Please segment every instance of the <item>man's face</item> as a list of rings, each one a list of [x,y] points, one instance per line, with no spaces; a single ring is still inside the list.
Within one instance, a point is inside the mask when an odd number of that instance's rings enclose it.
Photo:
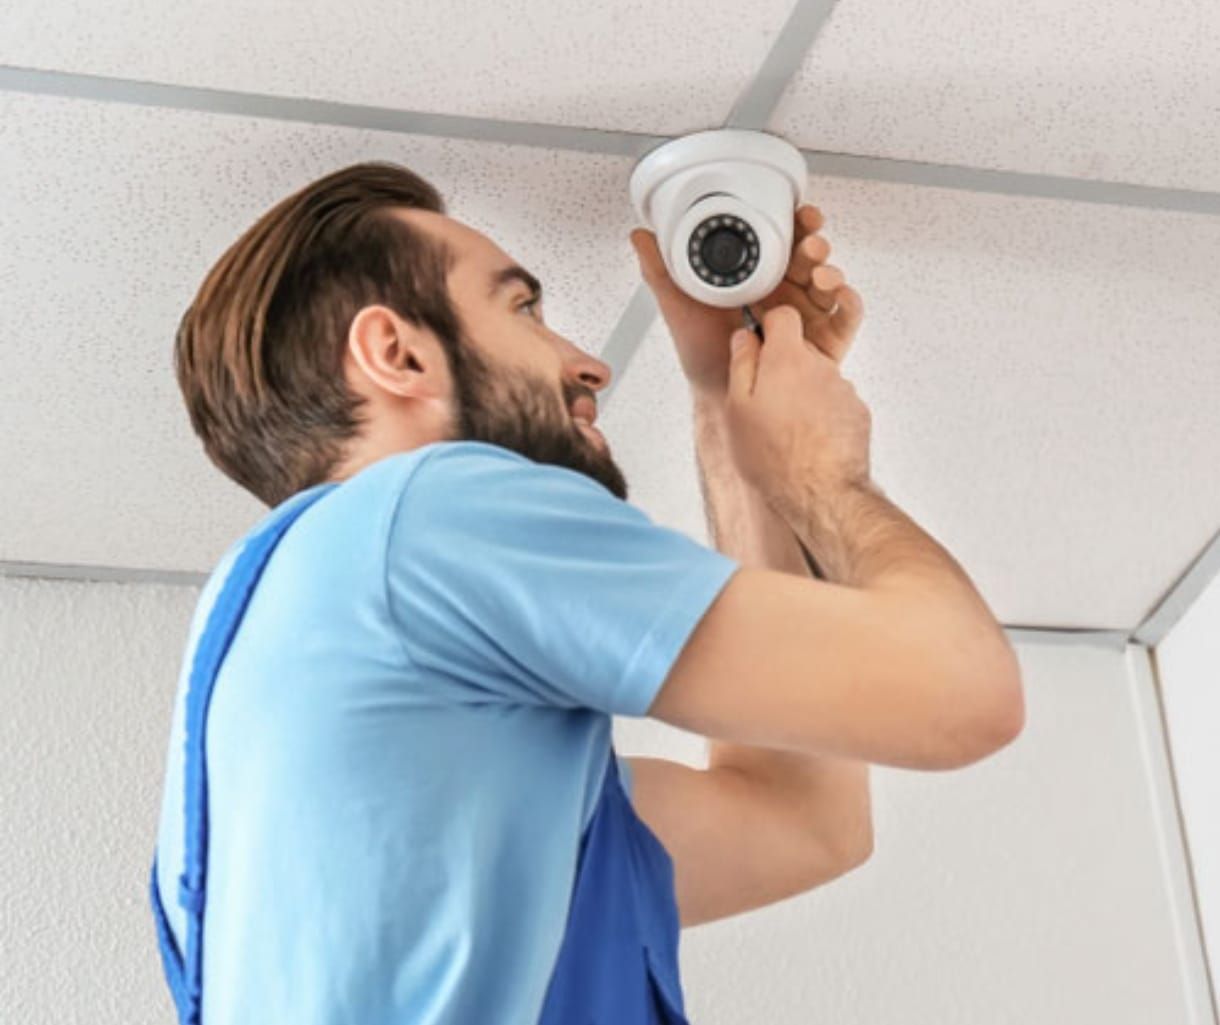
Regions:
[[[427,211],[401,209],[395,213],[442,238],[458,256],[448,279],[449,292],[463,325],[462,358],[452,365],[452,415],[448,440],[478,440],[510,449],[538,462],[566,467],[591,477],[620,499],[627,500],[627,483],[600,432],[577,425],[572,417],[590,414],[598,392],[609,384],[612,369],[545,326],[540,303],[526,279],[532,277],[485,235],[449,217]]]

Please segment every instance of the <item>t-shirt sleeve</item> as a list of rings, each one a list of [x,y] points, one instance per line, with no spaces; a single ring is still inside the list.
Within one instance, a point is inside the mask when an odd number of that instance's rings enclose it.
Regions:
[[[621,785],[629,798],[633,798],[633,780],[632,769],[628,757],[617,755],[616,752],[615,756],[617,760]]]
[[[439,674],[471,691],[470,700],[497,700],[572,708],[588,708],[625,716],[645,716],[682,647],[740,563],[676,530],[657,525],[642,510],[620,499],[597,481],[572,469],[535,462],[511,450],[481,442],[438,443],[413,469],[396,500],[388,530],[386,566],[387,600],[407,656],[417,669]]]

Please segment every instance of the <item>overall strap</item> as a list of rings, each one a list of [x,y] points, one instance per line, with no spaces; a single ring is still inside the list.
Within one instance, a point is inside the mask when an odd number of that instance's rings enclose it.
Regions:
[[[671,856],[649,826],[639,818],[621,785],[616,756],[612,745],[601,791],[591,819],[582,836],[566,926],[545,996],[538,1025],[688,1025],[681,991],[679,957],[680,926]]]
[[[206,892],[208,826],[205,742],[207,711],[216,677],[268,559],[285,532],[305,510],[338,484],[332,483],[292,497],[244,544],[209,614],[205,628],[198,642],[187,689],[185,711],[185,825],[184,870],[178,878],[178,902],[186,911],[185,957],[180,957],[161,904],[157,884],[157,862],[154,856],[151,886],[154,910],[165,973],[183,1025],[199,1025],[201,1018],[202,976],[202,931]]]

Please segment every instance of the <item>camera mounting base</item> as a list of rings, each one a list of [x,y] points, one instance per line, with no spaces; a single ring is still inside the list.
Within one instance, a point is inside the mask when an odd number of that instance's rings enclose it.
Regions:
[[[758,164],[781,174],[791,182],[794,193],[798,198],[804,195],[808,169],[805,158],[795,146],[780,137],[761,132],[737,129],[714,129],[675,138],[653,149],[640,159],[631,174],[629,186],[631,200],[638,215],[647,224],[654,224],[650,200],[657,187],[675,174],[696,169],[709,164]]]

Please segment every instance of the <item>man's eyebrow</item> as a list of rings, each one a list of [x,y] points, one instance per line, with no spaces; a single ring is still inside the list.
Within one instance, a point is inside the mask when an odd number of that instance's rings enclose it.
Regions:
[[[494,297],[502,288],[515,281],[523,282],[529,289],[533,297],[542,298],[542,286],[540,281],[530,272],[519,265],[514,264],[497,271],[492,277],[488,297]]]

